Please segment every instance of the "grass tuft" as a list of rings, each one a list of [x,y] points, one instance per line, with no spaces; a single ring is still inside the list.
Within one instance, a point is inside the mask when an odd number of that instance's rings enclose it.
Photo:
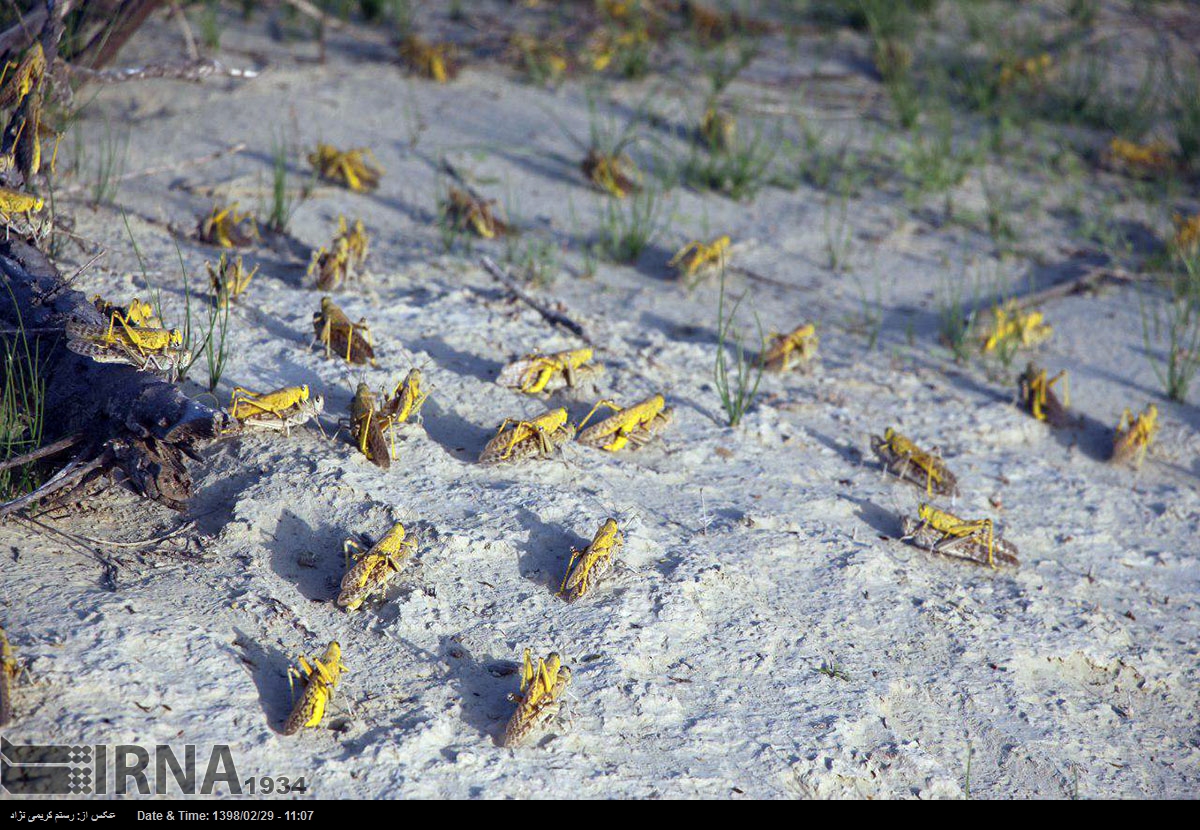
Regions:
[[[721,274],[718,310],[718,338],[716,359],[714,369],[714,380],[729,427],[736,427],[755,400],[764,370],[761,360],[751,360],[746,354],[741,333],[735,326],[735,318],[744,295],[736,301],[726,314],[726,283],[724,269]],[[766,340],[756,313],[755,318],[758,325],[760,355],[766,348]],[[726,346],[733,343],[734,363],[730,366]]]

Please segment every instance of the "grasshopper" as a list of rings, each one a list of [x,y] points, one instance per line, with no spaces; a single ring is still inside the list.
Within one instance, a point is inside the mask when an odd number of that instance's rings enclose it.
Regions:
[[[42,87],[47,68],[45,54],[41,44],[35,43],[25,54],[19,63],[6,63],[0,76],[0,108],[14,107],[0,147],[0,173],[17,172],[26,184],[41,170],[41,140],[43,132],[49,132],[41,122],[42,104]],[[10,77],[9,69],[15,70]]]
[[[1014,544],[996,536],[992,519],[964,520],[952,514],[923,503],[918,506],[918,522],[905,517],[902,522],[903,538],[924,549],[961,557],[996,568],[996,561],[1015,566],[1019,564],[1018,551]]]
[[[67,335],[66,344],[69,350],[102,363],[127,363],[142,371],[152,368],[169,379],[177,376],[180,366],[189,363],[192,353],[182,345],[182,335],[177,329],[147,328],[135,326],[117,309],[110,317],[108,326],[96,326],[74,320],[68,321],[64,327]]]
[[[1158,411],[1154,404],[1150,404],[1139,416],[1133,417],[1129,409],[1125,409],[1114,434],[1112,461],[1121,463],[1132,460],[1135,467],[1140,468],[1149,447],[1153,441],[1158,429],[1157,419]]]
[[[1170,171],[1175,165],[1169,145],[1160,138],[1145,144],[1140,144],[1114,136],[1102,157],[1102,163],[1107,167],[1117,172],[1123,172],[1129,175],[1142,176]]]
[[[457,187],[451,186],[448,192],[447,201],[443,209],[448,220],[459,230],[471,229],[480,237],[490,239],[507,234],[509,230],[508,226],[493,215],[491,207],[495,200],[484,201]]]
[[[872,448],[883,464],[885,470],[902,479],[924,487],[928,496],[935,494],[950,496],[959,496],[956,477],[949,471],[941,457],[924,451],[909,439],[889,427],[882,438],[872,435],[871,442]]]
[[[251,213],[238,211],[236,202],[226,207],[214,206],[208,215],[202,218],[198,224],[197,231],[198,239],[202,242],[224,248],[242,248],[251,246],[259,237],[256,221]]]
[[[514,32],[509,41],[506,57],[516,60],[533,78],[543,78],[555,83],[566,74],[570,68],[565,43],[560,39],[540,39],[534,36],[520,32]]]
[[[324,291],[337,290],[343,282],[349,279],[350,267],[350,256],[349,245],[345,239],[337,238],[332,245],[332,250],[322,247],[314,251],[308,270],[308,276],[314,279],[317,288]]]
[[[242,426],[257,427],[282,432],[286,435],[290,434],[290,430],[318,417],[324,408],[324,398],[319,394],[310,396],[310,391],[307,385],[283,387],[270,393],[258,393],[239,387],[234,387],[231,398],[230,413]]]
[[[153,307],[135,297],[130,302],[128,306],[123,307],[107,302],[99,295],[95,295],[92,299],[93,304],[105,319],[115,322],[121,317],[134,327],[161,328],[161,323],[156,316]]]
[[[446,43],[432,44],[414,34],[406,37],[400,45],[400,57],[413,73],[440,83],[444,83],[455,78],[461,70],[453,46]]]
[[[986,353],[997,351],[1013,351],[1017,348],[1030,348],[1044,342],[1052,336],[1053,328],[1045,322],[1043,314],[1038,311],[1025,313],[1012,301],[1003,305],[997,305],[991,309],[991,319],[979,336],[982,351]]]
[[[698,130],[699,136],[705,145],[712,151],[717,153],[730,151],[735,147],[737,126],[735,117],[729,111],[713,106],[709,106],[702,117]]]
[[[668,267],[676,268],[682,277],[688,280],[693,280],[712,270],[723,269],[727,263],[731,241],[729,235],[724,235],[707,244],[693,240],[678,251],[667,263]]]
[[[304,691],[284,724],[283,735],[293,735],[302,728],[318,726],[323,718],[327,705],[333,698],[341,673],[348,670],[342,662],[341,647],[337,641],[332,641],[320,659],[314,659],[311,666],[302,655],[299,659],[300,669],[289,667],[288,672],[289,686],[292,686],[293,678],[306,680]]]
[[[370,240],[362,220],[357,218],[352,226],[348,226],[344,216],[339,215],[339,222],[336,238],[346,240],[349,250],[349,259],[352,274],[357,274],[365,265],[369,252]]]
[[[383,469],[388,469],[392,459],[388,444],[384,436],[390,425],[389,420],[377,407],[377,397],[366,382],[359,382],[351,406],[351,435],[358,449],[372,462]]]
[[[590,545],[583,552],[573,548],[566,574],[560,587],[559,594],[569,603],[582,598],[589,590],[594,581],[599,579],[612,567],[613,557],[623,544],[623,536],[615,519],[610,518],[606,520],[596,533]]]
[[[355,553],[355,565],[348,570],[343,578],[336,604],[350,612],[357,610],[371,594],[383,591],[393,575],[399,572],[402,562],[415,554],[418,542],[416,537],[408,536],[402,523],[398,522],[365,553],[355,540],[349,538],[344,544],[344,552],[348,558],[352,549]]]
[[[12,236],[31,238],[40,241],[53,229],[53,217],[48,214],[38,215],[44,206],[44,199],[13,189],[0,186],[0,221],[3,225],[3,233],[5,237]]]
[[[1069,426],[1073,421],[1067,413],[1069,402],[1069,379],[1064,369],[1048,381],[1046,371],[1037,367],[1030,362],[1019,378],[1019,394],[1022,405],[1036,420],[1043,421],[1054,427]],[[1059,380],[1063,381],[1063,399],[1061,403],[1052,389]]]
[[[580,424],[577,440],[589,446],[596,446],[611,452],[619,450],[631,442],[636,446],[643,445],[672,421],[674,409],[665,407],[665,398],[658,393],[635,405],[624,408],[607,399],[598,402]],[[601,406],[611,409],[616,413],[585,429],[586,424]]]
[[[421,388],[421,371],[414,367],[397,386],[380,408],[376,406],[377,398],[366,383],[359,383],[351,408],[351,433],[360,451],[372,462],[387,470],[394,455],[394,426],[416,417],[428,396]],[[392,439],[390,450],[385,437],[385,433]]]
[[[794,365],[808,368],[817,350],[819,343],[814,324],[810,323],[798,327],[789,334],[779,334],[763,354],[760,362],[763,368],[774,371],[787,371]]]
[[[525,394],[534,394],[566,387],[576,387],[581,381],[593,379],[603,373],[603,366],[591,363],[594,351],[587,347],[545,355],[535,353],[526,355],[505,367],[496,379],[499,385],[518,389]]]
[[[4,629],[0,626],[0,728],[6,725],[11,721],[13,714],[13,690],[20,672],[19,666],[7,637]]]
[[[47,63],[42,45],[36,40],[18,63],[7,62],[0,73],[0,109],[5,109],[17,105],[40,86],[47,69]],[[10,77],[9,70],[15,70]]]
[[[1183,255],[1191,255],[1200,250],[1200,213],[1187,217],[1177,214],[1173,215],[1173,221],[1176,226],[1176,229],[1169,246],[1176,252]]]
[[[422,372],[416,368],[412,368],[406,376],[395,388],[381,410],[388,420],[388,425],[406,423],[417,416],[423,404],[428,397],[428,393],[422,390]]]
[[[369,327],[363,319],[356,324],[351,323],[344,311],[334,303],[330,297],[322,297],[320,310],[313,315],[315,338],[324,345],[326,357],[336,353],[350,363],[375,365],[375,354]]]
[[[553,450],[569,441],[576,431],[569,422],[566,408],[557,408],[531,420],[505,419],[480,455],[480,462],[486,464],[509,460],[516,461],[531,457],[548,457]]]
[[[343,152],[331,145],[318,143],[316,150],[308,155],[308,161],[321,178],[332,183],[342,185],[355,192],[373,191],[377,188],[384,171],[369,148],[355,148]]]
[[[205,262],[213,292],[216,296],[220,308],[225,308],[232,301],[237,299],[247,288],[251,281],[258,272],[258,266],[248,272],[244,269],[242,257],[230,258],[223,251],[215,268],[211,262]]]
[[[365,264],[369,249],[369,238],[361,221],[357,219],[352,228],[348,226],[344,216],[339,216],[337,232],[329,249],[322,247],[314,252],[307,274],[314,279],[318,288],[322,290],[336,290],[341,284],[357,277]]]
[[[625,198],[629,193],[640,190],[641,174],[632,159],[622,152],[606,154],[595,148],[591,148],[581,164],[581,171],[595,187],[619,199]]]
[[[563,695],[571,680],[572,674],[569,668],[561,665],[561,659],[558,653],[550,653],[544,660],[539,658],[535,667],[531,661],[530,650],[526,649],[523,656],[520,691],[508,697],[519,705],[506,726],[503,742],[503,746],[509,747],[518,745],[532,733],[548,724],[559,712]]]
[[[1018,80],[1024,80],[1040,84],[1053,67],[1053,59],[1049,53],[1043,53],[1039,55],[1023,59],[1017,58],[1009,61],[1001,66],[998,79],[1000,87],[1006,87]]]
[[[6,187],[0,187],[0,218],[6,225],[12,224],[14,217],[20,216],[27,221],[31,221],[32,215],[41,211],[44,207],[44,200],[39,197]]]

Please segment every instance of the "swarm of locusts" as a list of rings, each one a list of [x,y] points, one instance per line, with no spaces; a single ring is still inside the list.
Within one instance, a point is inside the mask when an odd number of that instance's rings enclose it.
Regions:
[[[570,442],[611,454],[637,448],[663,434],[675,416],[662,393],[625,406],[602,397],[575,426],[567,407],[544,408],[538,414],[504,419],[482,449],[478,461],[486,465],[551,458]],[[173,377],[191,357],[178,330],[166,328],[149,305],[135,298],[125,307],[95,298],[102,323],[71,321],[65,325],[66,347],[102,362],[120,362]],[[395,462],[398,426],[416,421],[429,394],[421,370],[413,368],[393,388],[374,388],[364,379],[356,384],[345,426],[355,450],[383,470]],[[926,501],[902,519],[903,539],[919,548],[992,567],[1018,564],[1018,549],[1000,534],[992,518],[965,518]],[[391,581],[418,556],[418,537],[398,520],[371,544],[362,533],[344,539],[345,568],[334,604],[351,615],[386,598]],[[504,729],[503,745],[516,746],[551,723],[559,713],[573,674],[556,651],[536,660],[524,649],[518,691],[509,697],[517,705]],[[498,372],[497,385],[537,397],[597,384],[605,371],[591,346],[522,354]],[[239,430],[254,429],[286,434],[324,414],[325,399],[303,384],[260,392],[235,385],[228,408]],[[869,440],[884,472],[920,489],[927,499],[960,497],[959,480],[938,453],[889,427]],[[286,672],[295,703],[281,730],[286,736],[320,726],[346,669],[340,644],[334,639],[317,658],[302,657]],[[583,550],[572,548],[557,593],[569,605],[589,596],[613,568],[627,539],[617,518],[605,518]],[[0,107],[27,107],[28,136],[5,140],[0,168],[37,172],[37,106],[31,101],[46,69],[39,46],[0,85]],[[362,276],[371,243],[363,224],[339,215],[335,236],[312,254],[307,275],[320,291],[333,292]],[[376,349],[366,319],[355,322],[327,295],[312,318],[314,337],[326,355],[356,366],[376,366]],[[995,305],[971,333],[984,353],[1034,347],[1053,333],[1040,311],[1027,312],[1012,302]],[[384,173],[370,150],[319,144],[307,158],[321,178],[356,192],[375,191]],[[1018,381],[1021,405],[1036,419],[1057,427],[1071,424],[1066,371],[1052,377],[1030,362]],[[458,178],[441,201],[442,219],[457,229],[491,240],[511,230],[493,211],[494,202],[478,196]],[[607,153],[593,147],[579,166],[591,185],[619,200],[638,190],[643,178],[635,162],[619,149]],[[812,322],[775,336],[758,357],[757,368],[777,372],[812,368],[820,340]],[[254,217],[233,205],[215,205],[196,229],[201,240],[224,248],[247,247],[259,239]],[[1112,461],[1140,466],[1158,430],[1158,410],[1151,404],[1139,415],[1124,411],[1113,435]],[[710,240],[692,239],[666,263],[687,281],[727,267],[732,244],[728,234]],[[458,72],[453,48],[409,35],[399,49],[410,71],[442,83]],[[216,302],[225,308],[245,292],[259,269],[246,270],[241,258],[224,254],[207,268]],[[735,147],[738,123],[714,98],[707,106],[691,139],[717,153]],[[1137,145],[1115,138],[1108,151],[1113,163],[1141,171],[1162,169],[1173,162],[1165,144]],[[999,86],[1040,82],[1052,67],[1049,55],[999,66]],[[0,628],[0,726],[10,718],[18,664]],[[6,224],[42,211],[42,198],[0,186],[0,216]],[[736,23],[696,4],[685,4],[697,30],[713,32]],[[1176,249],[1191,251],[1200,246],[1200,218],[1177,219]],[[607,36],[606,49],[647,37],[643,29]],[[537,55],[561,73],[568,63],[557,51]],[[513,48],[532,57],[538,43],[513,37]],[[628,13],[629,3],[602,3],[615,20]],[[898,52],[879,59],[891,66],[909,58]],[[613,55],[600,51],[592,60],[601,69]]]

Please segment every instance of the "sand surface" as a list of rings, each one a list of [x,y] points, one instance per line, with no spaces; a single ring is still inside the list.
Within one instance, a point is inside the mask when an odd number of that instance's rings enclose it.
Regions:
[[[304,383],[326,395],[325,431],[246,435],[209,446],[194,471],[198,495],[182,517],[114,491],[44,521],[93,538],[135,542],[193,520],[195,529],[149,549],[96,545],[121,564],[112,575],[72,543],[12,522],[0,528],[0,616],[30,674],[18,688],[17,719],[4,734],[16,742],[230,744],[241,775],[305,776],[316,797],[952,797],[1194,797],[1200,780],[1200,562],[1200,414],[1165,400],[1144,351],[1137,291],[1121,286],[1043,304],[1056,333],[1033,357],[1052,371],[1067,367],[1080,430],[1053,431],[1016,408],[1010,375],[994,366],[958,365],[937,339],[939,299],[953,280],[997,281],[1015,292],[1071,278],[1098,257],[1051,208],[1077,185],[1089,206],[1122,184],[1103,173],[1066,185],[1033,163],[974,167],[952,192],[960,205],[980,205],[984,175],[1011,187],[1023,250],[1001,260],[985,230],[943,220],[940,196],[913,207],[889,156],[870,156],[905,139],[881,122],[886,109],[853,35],[796,48],[776,36],[732,88],[748,111],[797,113],[824,131],[824,146],[857,148],[868,177],[846,203],[844,267],[831,269],[827,246],[839,198],[804,184],[741,202],[681,188],[670,193],[671,225],[631,267],[601,262],[591,277],[580,254],[605,200],[578,173],[589,135],[588,95],[580,82],[554,89],[525,85],[510,68],[480,60],[447,86],[406,77],[388,47],[333,33],[323,66],[312,44],[282,44],[229,16],[220,55],[228,65],[265,67],[254,81],[150,82],[105,88],[75,128],[91,142],[86,169],[108,129],[128,142],[125,173],[196,158],[241,141],[248,149],[204,166],[124,180],[109,207],[73,202],[77,232],[108,252],[76,285],[118,300],[148,292],[120,216],[123,208],[170,317],[181,316],[183,284],[169,224],[189,230],[217,196],[256,209],[267,203],[273,139],[294,141],[292,185],[308,180],[302,153],[318,141],[372,148],[387,174],[370,196],[322,185],[296,208],[290,231],[304,245],[326,244],[338,215],[362,218],[373,238],[368,281],[336,297],[351,317],[369,319],[380,355],[378,368],[352,369],[308,346],[320,294],[305,276],[305,256],[263,246],[246,255],[262,269],[232,313],[232,358],[215,394]],[[506,208],[510,220],[559,249],[552,283],[529,290],[584,323],[607,370],[598,387],[538,400],[495,385],[498,369],[516,355],[580,345],[511,297],[477,265],[480,253],[505,259],[505,241],[444,250],[436,221],[442,155]],[[821,332],[820,359],[811,374],[768,375],[740,428],[727,428],[713,384],[718,283],[686,288],[663,265],[682,243],[726,232],[735,240],[729,291],[743,295],[741,328],[785,331],[811,319]],[[924,493],[880,473],[868,440],[891,424],[942,453],[960,479],[959,515],[990,518],[1021,551],[1020,568],[994,570],[915,549],[897,538]],[[577,421],[601,395],[629,403],[659,391],[675,409],[675,422],[659,441],[615,455],[572,444],[551,460],[484,468],[474,460],[501,420],[564,404]],[[421,422],[399,429],[393,469],[381,472],[336,433],[358,381],[391,386],[417,365],[432,391]],[[631,151],[647,166],[656,153],[686,153],[682,130],[705,91],[680,54],[674,72],[601,90],[600,116],[619,126],[647,101],[661,125]],[[420,537],[419,550],[383,599],[350,616],[332,603],[344,570],[343,539],[379,535],[399,519]],[[574,677],[560,721],[517,750],[499,747],[523,649],[561,652]],[[289,709],[288,664],[339,640],[349,671],[323,725],[293,737],[278,734]],[[569,557],[610,516],[623,523],[626,541],[617,565],[584,600],[569,606],[555,595]],[[1159,406],[1161,435],[1139,473],[1106,463],[1110,433],[1124,407]],[[122,55],[122,64],[179,54],[175,26],[156,19]],[[178,241],[196,289],[214,249]],[[60,265],[68,273],[91,255],[68,245]],[[1133,223],[1151,224],[1137,204],[1121,203]]]

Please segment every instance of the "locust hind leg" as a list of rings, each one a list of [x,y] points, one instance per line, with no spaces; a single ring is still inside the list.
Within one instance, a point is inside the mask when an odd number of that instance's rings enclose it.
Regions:
[[[343,551],[345,559],[345,568],[350,569],[351,549],[354,549],[354,555],[356,559],[363,554],[363,547],[359,543],[352,539],[346,539],[343,545]]]
[[[617,413],[623,412],[623,408],[618,405],[614,402],[608,399],[602,399],[596,403],[592,409],[579,424],[578,429],[582,430],[587,423],[600,407],[606,407]]]
[[[568,581],[572,575],[574,566],[576,562],[584,552],[572,547],[572,554],[558,593],[561,595],[565,591]]]

